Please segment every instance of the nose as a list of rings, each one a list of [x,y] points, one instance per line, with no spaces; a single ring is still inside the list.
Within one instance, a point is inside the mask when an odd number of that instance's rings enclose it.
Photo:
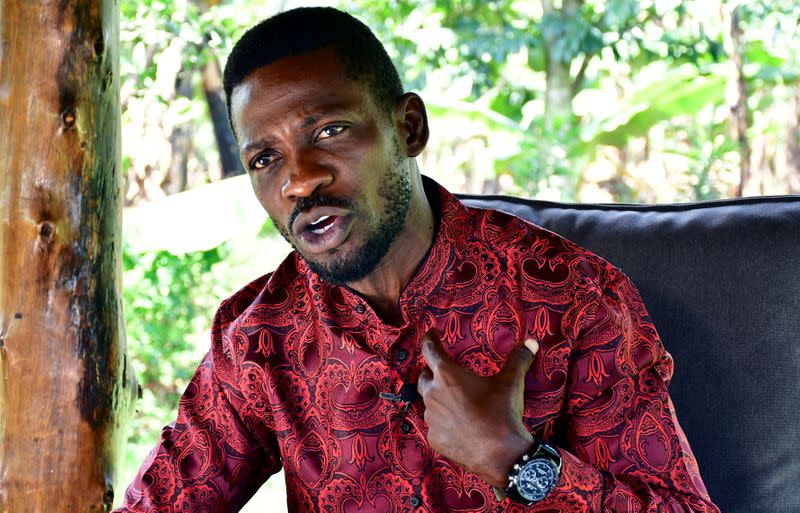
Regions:
[[[290,166],[289,172],[281,190],[282,195],[285,199],[294,200],[301,197],[307,197],[314,193],[317,189],[323,188],[331,183],[334,178],[332,170],[327,166],[310,155],[299,155]]]

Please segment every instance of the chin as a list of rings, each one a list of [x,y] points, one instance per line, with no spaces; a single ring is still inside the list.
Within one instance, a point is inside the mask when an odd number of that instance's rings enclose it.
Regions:
[[[333,285],[342,286],[359,281],[372,273],[383,258],[384,254],[377,254],[362,247],[347,254],[341,254],[337,251],[332,253],[329,258],[323,261],[307,258],[300,253],[311,270],[323,280]]]

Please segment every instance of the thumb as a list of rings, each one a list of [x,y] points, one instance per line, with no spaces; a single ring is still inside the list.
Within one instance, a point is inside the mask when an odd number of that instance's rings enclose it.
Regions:
[[[454,363],[452,359],[443,346],[438,331],[435,327],[429,330],[422,338],[422,352],[428,366],[434,372],[446,365]]]
[[[540,348],[537,340],[532,338],[527,338],[522,344],[518,344],[509,354],[501,372],[509,374],[513,376],[522,377],[526,374],[532,363],[536,354]]]

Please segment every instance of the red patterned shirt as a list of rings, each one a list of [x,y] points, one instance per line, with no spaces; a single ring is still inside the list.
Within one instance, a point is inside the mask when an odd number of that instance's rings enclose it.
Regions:
[[[439,220],[432,247],[398,301],[405,322],[400,326],[386,325],[356,292],[322,282],[294,252],[274,272],[255,281],[222,303],[214,319],[212,346],[181,399],[176,423],[167,427],[127,492],[121,512],[236,512],[269,476],[284,467],[290,513],[547,511],[552,512],[719,512],[709,499],[690,448],[676,418],[666,387],[674,370],[634,286],[623,273],[595,255],[554,234],[511,215],[464,206],[447,192],[427,183]],[[435,325],[447,350],[462,366],[482,376],[497,372],[516,343],[527,335],[537,339],[541,347],[526,377],[524,422],[531,432],[557,446],[564,460],[559,484],[547,499],[529,508],[496,499],[489,486],[478,477],[438,456],[427,444],[423,402],[415,401],[406,410],[378,395],[382,392],[398,394],[403,383],[414,383],[425,364],[421,352],[420,337]]]

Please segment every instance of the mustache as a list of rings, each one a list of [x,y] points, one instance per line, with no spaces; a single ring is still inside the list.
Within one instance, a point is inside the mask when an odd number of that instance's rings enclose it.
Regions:
[[[355,209],[355,202],[350,199],[322,194],[318,194],[312,196],[299,198],[289,218],[288,226],[292,227],[295,220],[300,214],[315,207],[324,206],[328,206],[353,210]]]

